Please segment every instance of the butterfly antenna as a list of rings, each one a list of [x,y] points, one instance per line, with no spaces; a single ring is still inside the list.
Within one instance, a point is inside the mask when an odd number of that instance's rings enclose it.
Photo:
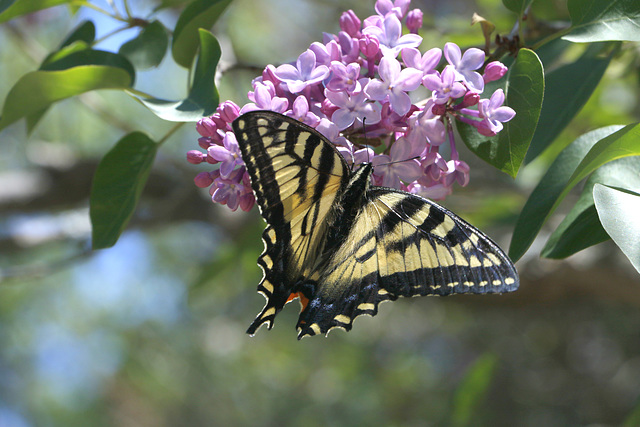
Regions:
[[[366,126],[366,117],[364,117],[363,120],[363,132],[365,143],[365,148],[368,147],[368,140]],[[366,150],[367,156],[367,163],[371,163],[371,159],[369,157],[369,152],[370,151]]]
[[[391,161],[392,162],[383,163],[376,166],[379,166],[389,165],[393,164],[400,163],[413,160],[419,160],[420,158],[420,156],[416,156],[414,157],[401,160]]]

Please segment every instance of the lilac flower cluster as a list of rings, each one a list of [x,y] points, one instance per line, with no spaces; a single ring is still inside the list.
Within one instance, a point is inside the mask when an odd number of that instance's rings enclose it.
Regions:
[[[361,21],[350,9],[340,17],[340,32],[336,35],[325,33],[323,43],[315,42],[299,56],[295,64],[269,65],[253,83],[253,91],[248,93],[249,103],[241,107],[230,101],[223,102],[212,116],[198,121],[199,145],[206,153],[196,150],[189,151],[186,158],[192,163],[220,164],[218,169],[198,174],[195,179],[196,186],[209,188],[214,202],[225,204],[232,209],[250,210],[255,202],[250,183],[231,125],[238,116],[251,110],[269,110],[284,114],[315,128],[334,144],[351,166],[370,161],[374,165],[373,184],[397,188],[438,200],[450,195],[454,181],[464,186],[469,182],[469,165],[460,159],[456,149],[451,119],[457,119],[474,126],[482,135],[495,136],[516,113],[504,105],[504,93],[500,88],[487,99],[480,99],[486,82],[500,79],[508,69],[498,61],[487,64],[482,75],[478,71],[484,66],[485,54],[481,49],[471,48],[463,53],[455,43],[447,43],[444,48],[446,64],[441,72],[436,69],[444,52],[434,47],[423,54],[417,49],[423,40],[417,33],[422,24],[422,13],[419,9],[409,10],[410,0],[378,0],[375,6],[376,14]],[[432,92],[427,99],[416,104],[409,94],[422,88]],[[449,146],[449,161],[440,152],[446,141]],[[402,33],[403,20],[410,33]]]

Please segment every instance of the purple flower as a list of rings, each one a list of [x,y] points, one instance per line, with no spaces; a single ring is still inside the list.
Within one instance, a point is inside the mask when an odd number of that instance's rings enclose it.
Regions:
[[[482,50],[475,48],[471,48],[465,51],[464,55],[461,55],[461,49],[454,43],[445,43],[444,54],[449,64],[453,66],[455,71],[457,81],[463,81],[472,90],[481,93],[484,88],[484,81],[481,75],[475,71],[481,67],[484,63],[485,55]]]
[[[309,111],[309,104],[307,98],[301,95],[294,100],[292,110],[287,111],[286,115],[306,124],[310,126],[315,127],[320,120],[317,115]]]
[[[422,71],[425,75],[434,71],[435,68],[440,61],[442,54],[441,48],[432,48],[423,55],[422,56],[418,49],[414,48],[406,48],[402,50],[402,60],[407,67],[415,68]]]
[[[498,80],[503,77],[508,70],[506,66],[499,61],[493,61],[486,65],[483,76],[484,84],[489,82]]]
[[[448,170],[448,166],[446,161],[439,152],[434,150],[426,155],[421,162],[421,166],[423,167],[425,175],[430,178],[434,182],[439,180],[443,173]]]
[[[353,10],[348,10],[342,14],[339,20],[340,27],[342,31],[346,32],[350,36],[356,38],[360,36],[361,21],[356,15]]]
[[[398,19],[402,19],[407,13],[410,2],[410,0],[396,0],[392,2],[391,0],[377,0],[375,4],[375,9],[378,14],[383,17],[386,17],[389,13],[393,13]]]
[[[425,185],[421,183],[413,183],[408,186],[407,190],[413,194],[417,194],[430,199],[435,200],[442,200],[446,198],[452,191],[451,187],[448,187],[438,182],[433,183],[429,183],[429,185]]]
[[[284,114],[288,107],[288,100],[285,98],[277,97],[275,94],[275,87],[271,81],[266,81],[264,82],[254,82],[254,92],[249,92],[248,97],[255,102],[253,103],[249,103],[242,107],[239,114],[243,114],[249,111],[260,110],[269,110]]]
[[[426,142],[433,146],[438,146],[445,142],[446,138],[446,131],[444,123],[431,111],[435,101],[429,99],[421,111],[413,114],[409,119],[409,132],[408,137],[413,143],[421,144],[426,148]]]
[[[335,123],[326,118],[321,118],[315,129],[322,134],[331,142],[335,144],[340,147],[347,147],[352,151],[353,146],[345,137],[340,135],[340,131]]]
[[[409,95],[405,92],[415,90],[420,85],[422,77],[422,72],[416,69],[410,68],[401,69],[400,63],[394,58],[385,56],[380,61],[378,72],[382,80],[372,79],[366,86],[364,90],[368,97],[374,100],[382,101],[388,96],[392,109],[396,111],[399,115],[405,115],[410,109],[412,104]]]
[[[406,25],[410,32],[417,35],[419,30],[422,26],[423,22],[423,12],[419,9],[414,9],[407,13]]]
[[[229,177],[237,165],[244,165],[236,138],[233,132],[226,132],[223,142],[223,146],[217,145],[209,147],[207,151],[208,155],[216,161],[221,162],[220,169],[221,177],[225,178]]]
[[[385,56],[397,57],[401,50],[406,48],[419,46],[423,38],[415,34],[410,34],[402,35],[402,26],[400,20],[395,14],[391,13],[385,17],[381,27],[375,26],[370,26],[363,29],[361,33],[374,36],[380,41],[380,49]]]
[[[503,105],[505,98],[504,93],[502,89],[497,89],[492,95],[490,99],[481,99],[478,104],[479,117],[483,119],[478,129],[481,134],[488,136],[494,135],[502,130],[503,128],[502,122],[510,121],[516,114],[512,108]],[[485,131],[489,130],[490,134],[483,133],[483,129]]]
[[[250,186],[247,186],[244,180],[245,169],[244,167],[237,169],[229,176],[225,177],[221,176],[215,179],[211,188],[210,191],[213,201],[221,204],[225,204],[233,211],[237,210],[243,197],[249,194],[253,197]],[[248,206],[248,202],[245,197],[244,203],[245,207]]]
[[[338,42],[342,52],[341,62],[348,63],[357,62],[359,58],[360,52],[359,46],[359,42],[358,38],[353,38],[343,31],[340,31],[338,35]]]
[[[289,64],[283,64],[276,69],[275,75],[287,85],[291,93],[296,93],[300,92],[310,85],[320,82],[326,78],[330,73],[329,68],[325,65],[316,66],[316,56],[312,49],[308,49],[299,56],[296,62],[296,66]]]
[[[450,187],[455,180],[462,186],[466,186],[469,181],[469,173],[470,169],[468,165],[464,161],[456,160],[451,160],[447,162],[447,170],[444,175],[442,179],[444,185]]]
[[[336,40],[332,40],[327,43],[323,44],[319,42],[313,42],[309,49],[315,53],[316,57],[316,65],[324,65],[329,66],[332,61],[340,61],[342,58],[342,54],[340,46]]]
[[[331,119],[338,127],[341,131],[352,125],[356,119],[365,119],[367,124],[374,124],[380,122],[380,111],[378,106],[372,103],[366,101],[366,97],[364,92],[357,93],[350,95],[344,92],[333,92],[325,89],[325,95],[332,104],[339,108],[332,113]]]
[[[447,65],[441,74],[436,71],[435,73],[424,76],[423,81],[424,86],[433,92],[432,96],[436,104],[446,104],[451,99],[456,99],[464,95],[467,91],[465,87],[462,83],[455,81],[455,71],[451,65]]]
[[[362,89],[358,80],[360,77],[360,66],[356,63],[350,63],[345,66],[343,63],[336,61],[332,62],[330,68],[333,75],[326,86],[330,91],[344,91],[349,93],[360,92]]]
[[[353,153],[354,160],[354,164],[359,165],[357,164],[367,163],[371,162],[375,156],[375,152],[370,147],[367,147],[357,150]]]
[[[418,159],[412,159],[413,154],[411,145],[407,140],[400,138],[393,143],[390,151],[390,155],[377,155],[370,161],[374,167],[374,174],[377,177],[376,182],[380,185],[393,188],[400,188],[401,180],[407,182],[413,182],[423,174]]]

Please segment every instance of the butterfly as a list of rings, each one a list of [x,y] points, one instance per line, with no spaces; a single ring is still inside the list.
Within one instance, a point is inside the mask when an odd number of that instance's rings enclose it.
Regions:
[[[355,318],[360,315],[376,315],[381,302],[404,297],[431,295],[502,293],[516,290],[520,282],[515,267],[506,254],[485,234],[445,208],[417,195],[395,189],[371,185],[372,164],[364,163],[354,172],[332,143],[311,127],[293,119],[271,111],[252,111],[239,116],[232,124],[261,214],[267,224],[262,236],[266,248],[257,260],[265,275],[257,288],[266,298],[266,305],[246,331],[252,335],[265,323],[271,330],[276,316],[288,302],[298,298],[302,306],[297,324],[298,338],[326,333],[334,328],[351,329]]]

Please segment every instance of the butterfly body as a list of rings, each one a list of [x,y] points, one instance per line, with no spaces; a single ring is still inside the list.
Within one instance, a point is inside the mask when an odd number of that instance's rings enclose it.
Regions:
[[[263,234],[265,250],[258,260],[265,276],[257,289],[267,298],[267,304],[246,332],[253,334],[264,323],[271,329],[275,317],[288,301],[299,297],[303,307],[297,325],[300,337],[325,333],[336,326],[350,331],[354,318],[362,314],[375,315],[381,302],[409,296],[467,293],[502,293],[518,289],[518,277],[515,268],[504,252],[482,232],[446,209],[422,197],[399,190],[369,185],[373,167],[365,162],[353,173],[337,149],[314,129],[285,116],[270,111],[254,111],[239,117],[233,126],[261,213],[268,225]]]

